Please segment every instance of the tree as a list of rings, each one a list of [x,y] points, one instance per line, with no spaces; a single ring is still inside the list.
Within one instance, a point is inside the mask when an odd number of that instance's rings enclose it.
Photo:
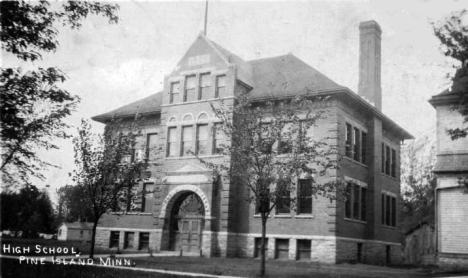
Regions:
[[[245,93],[237,96],[235,106],[229,107],[223,102],[217,107],[212,105],[215,115],[220,121],[213,132],[223,132],[229,140],[226,144],[216,146],[217,151],[230,158],[230,162],[218,164],[199,158],[202,163],[227,179],[243,192],[247,201],[255,206],[261,217],[262,227],[262,233],[260,275],[265,276],[265,248],[266,226],[269,215],[275,208],[280,211],[288,211],[296,209],[298,203],[312,202],[312,197],[323,196],[332,200],[336,198],[337,179],[329,176],[329,171],[337,168],[338,155],[335,146],[328,144],[328,138],[312,135],[312,131],[324,117],[324,112],[317,103],[322,102],[318,97],[313,100],[303,97],[299,97],[281,101],[253,103]],[[299,184],[298,179],[307,181]]]
[[[422,222],[434,223],[435,211],[435,189],[437,185],[436,178],[432,170],[435,164],[436,158],[436,146],[435,133],[431,132],[430,135],[425,135],[410,143],[405,144],[402,150],[402,160],[401,174],[402,188],[401,197],[402,209],[400,212],[400,227],[403,232],[406,232]]]
[[[64,131],[68,126],[63,120],[70,115],[79,100],[78,96],[73,95],[61,88],[60,84],[66,80],[66,75],[59,69],[54,67],[25,71],[20,68],[2,68],[0,79],[0,94],[2,101],[0,102],[2,162],[0,166],[3,184],[9,186],[16,184],[28,184],[30,175],[42,179],[41,169],[52,165],[38,157],[36,153],[37,149],[42,148],[47,150],[59,148],[53,139],[62,139],[69,138],[68,134]],[[72,29],[79,29],[83,20],[90,14],[106,16],[110,23],[117,23],[118,19],[116,15],[118,5],[70,1],[62,3],[58,9],[54,9],[47,1],[29,2],[23,1],[0,1],[0,16],[1,26],[0,33],[2,50],[27,63],[42,59],[42,52],[53,52],[59,47],[57,23]]]
[[[4,230],[9,229],[15,231],[23,231],[23,236],[34,236],[40,232],[49,233],[53,232],[54,213],[53,212],[52,204],[46,192],[40,190],[31,184],[20,189],[19,192],[6,191],[1,193],[1,229]]]
[[[460,102],[452,108],[458,111],[463,117],[465,126],[449,129],[447,131],[453,140],[467,136],[468,132],[468,15],[467,17],[468,12],[466,9],[461,11],[451,13],[451,15],[447,17],[441,22],[433,23],[434,35],[440,40],[445,56],[455,59],[459,64],[455,66],[456,72],[452,80],[451,92],[461,95],[460,96]]]
[[[90,254],[90,258],[93,258],[97,223],[102,215],[107,212],[115,209],[119,196],[119,192],[123,189],[130,192],[142,178],[148,166],[146,159],[132,160],[126,159],[133,154],[137,143],[136,139],[141,133],[138,120],[127,122],[119,121],[115,120],[107,124],[102,135],[96,135],[91,132],[91,126],[88,121],[82,120],[82,124],[78,131],[78,135],[74,139],[74,148],[76,169],[72,174],[73,180],[80,189],[85,199],[87,206],[92,212],[94,218],[93,224]]]
[[[87,205],[86,201],[86,197],[80,187],[71,185],[67,185],[62,187],[57,190],[58,200],[58,217],[62,219],[59,220],[63,221],[72,222],[80,220],[93,221],[94,216],[91,210]]]

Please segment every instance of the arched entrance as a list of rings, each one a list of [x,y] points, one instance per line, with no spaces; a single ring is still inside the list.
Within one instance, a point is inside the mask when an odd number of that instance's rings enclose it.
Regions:
[[[178,197],[173,206],[170,219],[170,250],[176,251],[181,249],[185,252],[199,252],[201,247],[202,239],[202,233],[204,226],[205,207],[200,197],[195,192],[187,192]]]

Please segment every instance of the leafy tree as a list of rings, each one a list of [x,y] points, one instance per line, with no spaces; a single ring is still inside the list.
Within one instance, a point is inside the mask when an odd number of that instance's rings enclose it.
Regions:
[[[327,143],[327,138],[319,138],[316,134],[312,136],[312,130],[324,117],[317,104],[321,99],[294,98],[287,100],[262,103],[253,103],[246,94],[239,94],[233,107],[222,102],[219,107],[212,106],[215,114],[220,122],[215,132],[223,132],[228,141],[224,144],[217,146],[217,151],[230,158],[230,162],[218,164],[199,158],[202,163],[227,179],[243,192],[246,200],[255,206],[257,211],[261,216],[262,228],[260,275],[265,276],[265,242],[267,221],[270,213],[275,209],[282,211],[288,211],[296,209],[298,201],[312,202],[312,196],[323,196],[332,200],[336,198],[337,179],[328,176],[328,170],[336,169],[338,156],[335,147]],[[299,186],[298,179],[308,179],[307,183]],[[313,112],[314,107],[319,112]]]
[[[81,126],[78,131],[78,136],[73,140],[74,146],[76,170],[72,173],[73,179],[82,192],[86,202],[87,206],[92,212],[94,218],[91,243],[90,258],[94,256],[94,248],[97,223],[102,215],[107,212],[115,209],[119,194],[122,189],[126,190],[130,192],[142,178],[148,166],[147,159],[135,160],[133,161],[126,158],[132,156],[137,143],[136,139],[141,133],[138,120],[127,123],[120,121],[113,121],[107,124],[103,135],[96,135],[91,132],[91,126],[88,122],[83,120]]]
[[[425,221],[429,223],[434,223],[435,203],[435,189],[437,185],[436,178],[432,171],[435,164],[436,158],[435,135],[425,135],[410,143],[405,144],[402,150],[402,162],[401,173],[402,188],[401,197],[402,209],[400,212],[400,228],[404,233]]]
[[[467,17],[468,11],[466,9],[458,12],[454,12],[449,16],[445,18],[442,22],[433,23],[433,27],[435,35],[440,41],[444,52],[444,55],[457,61],[456,72],[452,80],[453,82],[451,88],[452,92],[460,95],[460,101],[458,105],[454,106],[454,110],[457,110],[462,116],[464,120],[464,126],[451,129],[447,131],[453,140],[467,136],[468,132],[468,15]]]
[[[72,222],[80,220],[93,221],[93,214],[91,210],[87,205],[86,201],[86,197],[80,187],[71,185],[66,185],[66,186],[59,188],[57,192],[58,198],[58,217],[62,219],[59,220],[63,221]]]
[[[9,186],[16,184],[28,184],[30,176],[44,178],[40,171],[51,164],[42,160],[36,153],[38,148],[57,149],[57,144],[53,143],[53,139],[62,139],[70,137],[64,130],[69,126],[63,121],[74,109],[80,98],[59,87],[66,79],[66,75],[59,69],[54,67],[25,71],[20,68],[1,68],[0,87],[1,146],[2,150],[0,170],[2,174],[2,181],[4,185]],[[61,3],[56,9],[46,1],[0,1],[0,17],[1,25],[0,34],[2,50],[27,63],[42,59],[42,53],[54,52],[59,47],[57,25],[61,24],[72,29],[79,29],[83,20],[89,15],[101,15],[107,17],[110,23],[117,23],[118,19],[116,13],[118,9],[117,5],[102,4],[97,2],[78,2],[70,1]]]
[[[15,231],[23,231],[23,236],[33,236],[40,232],[49,233],[53,232],[54,213],[53,212],[52,204],[46,192],[41,191],[34,186],[28,184],[28,186],[21,188],[19,192],[6,191],[1,193],[1,229],[9,229]]]

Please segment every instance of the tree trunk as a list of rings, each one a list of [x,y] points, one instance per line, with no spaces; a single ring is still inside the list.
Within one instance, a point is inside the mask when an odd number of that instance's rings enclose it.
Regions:
[[[93,258],[94,256],[95,239],[96,235],[96,230],[99,218],[100,217],[96,218],[93,224],[92,235],[91,241],[90,252],[89,258]]]
[[[262,229],[261,248],[261,252],[260,273],[260,277],[264,277],[265,275],[265,257],[266,259],[265,252],[265,248],[266,230],[267,215],[264,211],[262,214],[261,212],[262,220]]]

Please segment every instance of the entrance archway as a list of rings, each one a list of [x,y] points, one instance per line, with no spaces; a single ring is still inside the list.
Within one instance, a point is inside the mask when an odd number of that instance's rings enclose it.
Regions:
[[[171,212],[170,221],[170,243],[169,248],[174,251],[182,249],[185,252],[199,252],[202,244],[202,232],[204,227],[205,207],[203,202],[197,194],[193,192],[186,192],[179,196],[175,201]]]

